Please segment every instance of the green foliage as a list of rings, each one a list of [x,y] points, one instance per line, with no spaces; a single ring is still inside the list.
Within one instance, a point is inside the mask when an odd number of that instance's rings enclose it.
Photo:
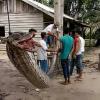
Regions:
[[[91,35],[94,39],[94,37],[98,38],[98,36],[95,36],[95,31],[100,28],[100,0],[65,0],[65,9],[64,9],[66,14],[67,14],[78,19],[79,20],[88,24],[92,27],[92,35]],[[89,33],[88,32],[87,37],[89,37]]]
[[[53,7],[53,1],[55,0],[34,0],[48,6]]]
[[[100,28],[98,29],[97,29],[95,33],[97,34],[94,35],[96,39],[100,39]]]
[[[88,24],[92,26],[92,34],[93,32],[92,36],[94,36],[95,31],[100,28],[100,0],[64,0],[64,5],[65,3],[64,8],[64,13],[76,18],[77,19]],[[51,7],[55,6],[53,4],[54,0],[34,0],[37,1]],[[87,36],[89,36],[88,34]]]

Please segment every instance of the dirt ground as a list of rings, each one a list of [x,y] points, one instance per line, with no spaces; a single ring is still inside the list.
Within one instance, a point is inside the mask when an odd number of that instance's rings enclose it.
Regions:
[[[85,66],[86,66],[84,72],[84,77],[83,81],[74,81],[75,79],[76,74],[73,75],[71,79],[72,80],[72,84],[68,85],[65,86],[60,84],[61,81],[63,81],[63,76],[61,75],[59,75],[52,79],[53,84],[52,87],[45,89],[41,89],[43,90],[36,91],[36,87],[32,86],[16,69],[10,62],[7,56],[5,49],[5,45],[0,44],[0,100],[100,100],[100,73],[97,69],[98,57],[98,53],[100,53],[100,48],[91,48],[85,55],[85,60],[84,58]]]

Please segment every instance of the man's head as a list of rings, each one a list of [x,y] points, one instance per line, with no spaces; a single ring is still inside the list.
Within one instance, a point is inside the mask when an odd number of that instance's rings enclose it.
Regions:
[[[76,32],[75,30],[75,36],[80,36],[81,35],[81,31],[77,30]]]
[[[69,30],[70,29],[66,28],[64,30],[64,35],[67,34],[68,34]]]
[[[41,37],[42,39],[46,39],[46,32],[41,32]]]
[[[36,32],[38,31],[34,29],[29,29],[29,33],[33,35],[34,38]]]
[[[58,25],[59,24],[54,24],[53,28],[56,29],[57,29]]]

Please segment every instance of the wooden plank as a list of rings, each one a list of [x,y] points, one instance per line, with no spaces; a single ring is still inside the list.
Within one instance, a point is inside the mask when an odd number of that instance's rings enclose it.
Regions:
[[[18,31],[17,32],[19,31],[24,32],[29,32],[27,31],[31,28],[35,28],[37,31],[41,32],[43,28],[43,13],[38,14],[40,13],[34,13],[36,14],[32,13],[33,14],[28,13],[24,13],[20,14],[10,14],[11,31],[14,32]],[[8,36],[7,31],[8,33],[8,25],[7,14],[0,14],[0,26],[5,26],[6,36]]]
[[[16,11],[17,7],[16,4],[16,0],[13,0],[14,12],[14,14],[17,10]]]

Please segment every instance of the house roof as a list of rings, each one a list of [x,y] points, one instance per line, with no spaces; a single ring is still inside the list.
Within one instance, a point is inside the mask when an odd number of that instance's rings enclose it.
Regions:
[[[52,17],[54,17],[54,9],[45,5],[40,3],[33,0],[21,0],[28,4],[43,12],[48,15]],[[78,20],[74,19],[73,17],[69,16],[66,14],[64,14],[63,17],[70,20],[74,21],[79,24],[86,27],[90,27],[89,26],[83,23]]]

